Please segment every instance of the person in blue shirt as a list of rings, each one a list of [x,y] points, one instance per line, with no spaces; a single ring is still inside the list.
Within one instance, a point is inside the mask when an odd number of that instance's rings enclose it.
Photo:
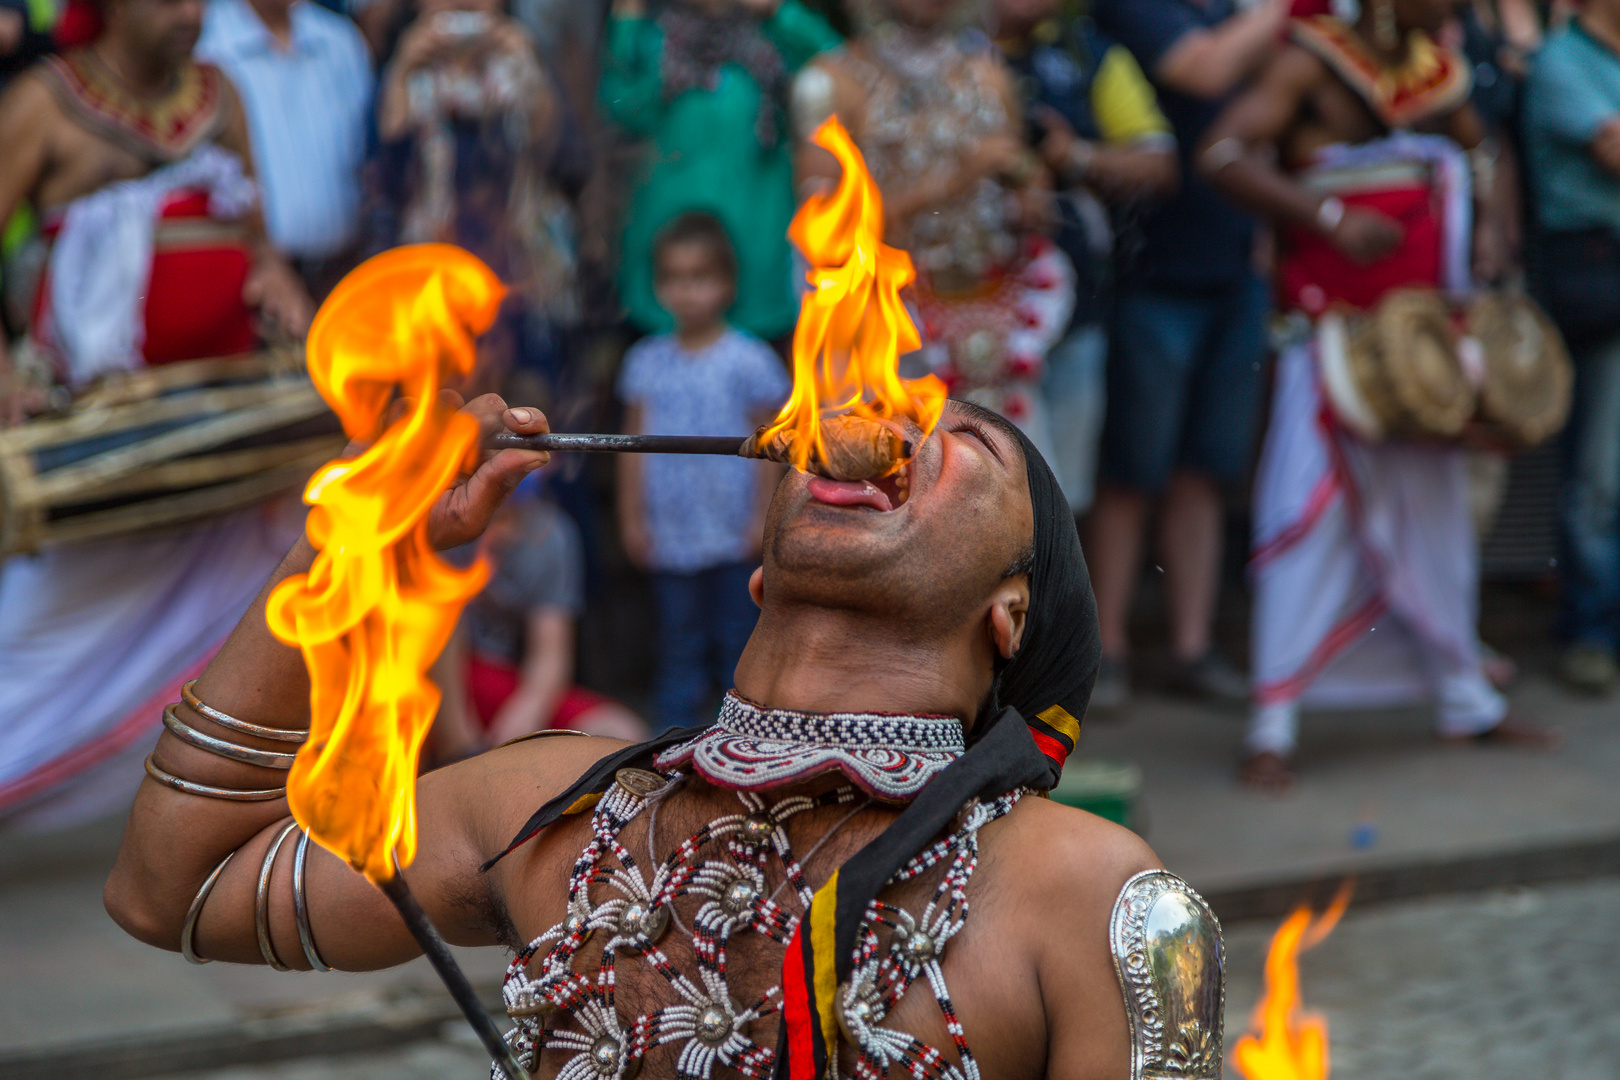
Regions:
[[[1146,217],[1140,249],[1121,263],[1096,506],[1087,551],[1096,592],[1104,657],[1091,707],[1120,707],[1129,697],[1127,619],[1138,583],[1146,524],[1157,503],[1176,688],[1201,697],[1246,701],[1248,683],[1219,656],[1210,638],[1222,564],[1223,490],[1248,476],[1257,424],[1259,378],[1267,350],[1268,288],[1253,266],[1253,219],[1214,191],[1193,166],[1192,151],[1223,106],[1274,49],[1289,11],[1285,0],[1263,0],[1240,11],[1233,0],[1097,0],[1092,11],[1099,29],[1128,48],[1154,84],[1160,106],[1171,122],[1181,155],[1178,193]]]
[[[622,538],[631,562],[651,575],[658,611],[657,654],[653,708],[655,724],[668,728],[696,725],[708,695],[729,689],[737,662],[755,625],[757,612],[748,592],[748,579],[758,564],[765,512],[782,467],[738,458],[627,454],[620,457],[618,504]],[[628,433],[744,436],[769,419],[789,394],[790,384],[781,360],[762,341],[730,326],[724,317],[736,293],[737,263],[722,222],[705,212],[689,212],[675,218],[659,234],[653,249],[655,294],[676,325],[674,332],[644,338],[628,352],[618,383]]]
[[[195,55],[223,69],[242,98],[260,184],[266,228],[273,245],[294,262],[314,296],[322,296],[352,264],[360,226],[361,180],[375,82],[370,56],[361,33],[349,19],[306,0],[210,0]]]
[[[1089,22],[1062,19],[1058,0],[997,0],[994,11],[997,45],[1018,86],[1028,141],[1036,148],[1054,180],[1057,213],[1051,236],[1075,269],[1074,311],[1062,338],[1046,354],[1041,387],[1050,432],[1051,464],[1076,515],[1089,510],[1094,497],[1097,447],[1103,416],[1109,271],[1115,228],[1175,189],[1176,177],[1175,139],[1151,88],[1129,50],[1100,36]]]
[[[1615,648],[1620,644],[1620,0],[1588,0],[1577,18],[1550,38],[1535,59],[1527,88],[1525,134],[1535,217],[1541,232],[1541,292],[1567,339],[1576,367],[1574,409],[1567,433],[1568,469],[1562,503],[1564,628],[1572,641],[1561,666],[1566,682],[1595,694],[1611,691],[1620,680]]]

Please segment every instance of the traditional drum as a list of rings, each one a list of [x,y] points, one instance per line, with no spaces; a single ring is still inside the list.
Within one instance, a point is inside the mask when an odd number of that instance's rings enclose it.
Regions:
[[[1481,420],[1492,430],[1524,448],[1537,445],[1561,430],[1568,416],[1572,398],[1573,368],[1562,337],[1548,315],[1522,291],[1484,292],[1468,305],[1466,347],[1479,349],[1482,372],[1479,407]]]
[[[0,433],[0,558],[54,544],[102,538],[185,522],[234,510],[300,485],[345,444],[341,428],[304,373],[300,348],[269,351],[242,358],[187,361],[111,376],[74,400],[67,415],[42,417]]]
[[[1402,289],[1391,291],[1371,314],[1329,314],[1322,317],[1318,330],[1318,357],[1325,395],[1336,417],[1349,429],[1372,441],[1404,437],[1454,439],[1460,436],[1477,409],[1478,394],[1457,348],[1447,303],[1435,290]]]

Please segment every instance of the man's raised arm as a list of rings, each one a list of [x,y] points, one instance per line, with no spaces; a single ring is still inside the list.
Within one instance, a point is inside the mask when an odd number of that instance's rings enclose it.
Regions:
[[[1363,208],[1347,207],[1337,199],[1313,194],[1282,171],[1277,162],[1277,143],[1297,121],[1310,90],[1328,75],[1320,60],[1297,46],[1288,46],[1267,67],[1253,86],[1228,106],[1208,130],[1196,156],[1196,165],[1209,182],[1237,203],[1273,221],[1317,230],[1348,257],[1362,263],[1374,261],[1398,246],[1404,234],[1399,224],[1385,215]]]
[[[259,911],[266,917],[269,951],[288,967],[309,968],[285,877],[294,857],[294,843],[283,842],[276,854],[276,889],[260,890],[261,865],[290,820],[284,795],[259,801],[236,801],[217,793],[269,791],[285,785],[286,771],[217,756],[165,730],[151,759],[156,772],[180,779],[176,786],[149,774],[139,790],[104,898],[108,911],[131,935],[161,948],[180,949],[188,914],[215,867],[222,867],[196,921],[192,949],[203,958],[249,963],[268,962],[259,927]],[[275,732],[309,727],[309,682],[301,654],[273,638],[265,622],[265,602],[277,582],[310,568],[315,551],[301,538],[195,685],[195,700],[220,713]],[[488,842],[475,815],[489,806],[475,763],[424,778],[419,795],[419,853],[407,876],[416,895],[449,941],[462,944],[494,943],[492,927],[464,898]],[[331,966],[361,971],[402,962],[419,951],[383,895],[341,861],[311,844],[307,857],[306,895],[321,959]],[[480,536],[495,510],[522,478],[547,460],[542,453],[502,449],[442,495],[429,514],[429,536],[440,550]],[[550,430],[538,409],[507,409],[499,397],[488,394],[465,407],[487,435],[501,429],[532,435]],[[260,752],[288,753],[294,745],[217,723],[198,709],[182,703],[175,715],[192,731]]]
[[[1275,47],[1277,35],[1288,17],[1288,0],[1262,0],[1214,28],[1193,30],[1185,34],[1161,56],[1152,68],[1152,75],[1162,85],[1192,96],[1213,99],[1222,97],[1240,86]]]

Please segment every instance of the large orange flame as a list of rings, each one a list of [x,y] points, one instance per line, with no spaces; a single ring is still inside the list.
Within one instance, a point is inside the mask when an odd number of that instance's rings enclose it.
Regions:
[[[292,814],[313,838],[375,881],[384,881],[414,858],[416,841],[414,796],[419,752],[441,697],[425,673],[447,643],[463,605],[481,589],[488,574],[481,563],[461,571],[442,561],[427,541],[426,520],[430,507],[458,476],[478,463],[478,424],[437,400],[446,376],[469,374],[477,357],[472,337],[491,325],[505,289],[478,259],[451,245],[432,244],[397,249],[371,259],[347,276],[322,305],[305,346],[313,383],[339,416],[350,439],[375,441],[360,457],[331,461],[311,479],[304,494],[310,510],[305,534],[318,552],[310,572],[284,579],[271,594],[266,618],[277,639],[301,648],[311,679],[311,731],[288,776],[287,793]],[[397,394],[411,400],[410,413],[383,428],[386,413]]]
[[[899,355],[917,349],[921,342],[899,293],[916,278],[909,254],[883,244],[884,220],[881,196],[848,132],[834,117],[821,124],[812,141],[834,154],[843,172],[833,193],[808,197],[795,216],[788,233],[808,261],[810,291],[804,296],[794,339],[792,394],[761,441],[783,432],[793,432],[793,463],[802,470],[813,455],[827,459],[820,426],[823,417],[847,412],[870,419],[910,418],[927,434],[937,423],[947,394],[943,383],[934,375],[907,381],[898,376]]]
[[[1347,881],[1325,913],[1313,923],[1310,909],[1304,905],[1296,909],[1273,936],[1265,966],[1266,991],[1255,1009],[1254,1023],[1260,1034],[1240,1037],[1232,1052],[1233,1063],[1246,1080],[1327,1080],[1330,1068],[1327,1020],[1318,1014],[1301,1012],[1297,956],[1320,943],[1335,927],[1349,904],[1351,887]]]

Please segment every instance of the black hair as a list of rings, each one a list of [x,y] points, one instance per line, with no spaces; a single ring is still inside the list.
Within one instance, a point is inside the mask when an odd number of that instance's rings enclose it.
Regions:
[[[704,246],[725,277],[735,286],[738,276],[738,264],[732,243],[723,223],[713,214],[706,211],[689,211],[676,216],[659,230],[654,241],[653,254],[655,277],[661,267],[667,250],[678,245],[695,244]]]
[[[969,741],[980,736],[1005,705],[1015,706],[1026,719],[1038,715],[1048,704],[1060,704],[1077,720],[1084,715],[1100,655],[1094,599],[1073,515],[1051,469],[1029,438],[1005,417],[973,403],[952,399],[951,406],[978,422],[994,427],[1018,447],[1025,466],[1034,519],[1031,542],[1003,572],[1003,578],[1024,574],[1029,577],[1030,600],[1022,646],[1010,660],[995,656],[993,684],[980,710]]]

